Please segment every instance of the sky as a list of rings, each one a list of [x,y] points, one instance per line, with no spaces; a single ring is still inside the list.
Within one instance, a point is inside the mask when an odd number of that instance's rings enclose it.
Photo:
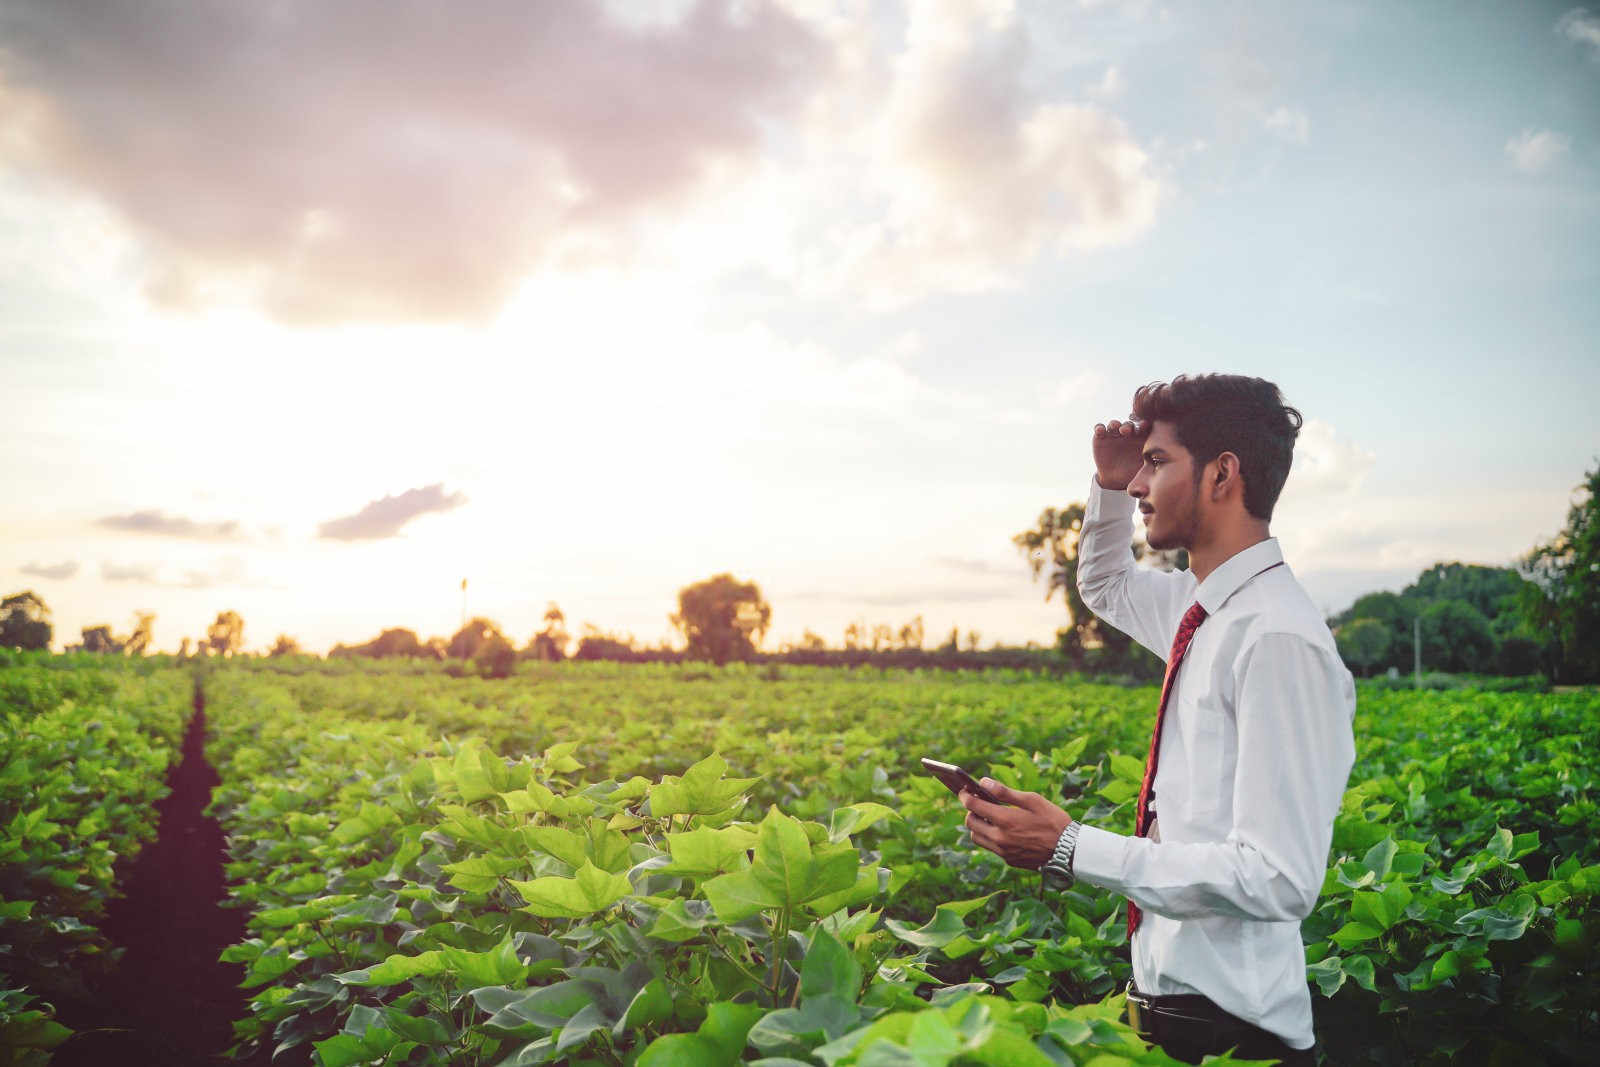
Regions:
[[[92,624],[130,631],[135,612],[155,612],[154,647],[173,650],[226,609],[240,613],[251,650],[287,633],[314,652],[395,626],[447,637],[466,614],[492,617],[520,645],[555,601],[576,633],[586,623],[651,644],[669,640],[678,589],[719,572],[757,583],[772,607],[769,649],[813,631],[837,645],[847,624],[924,622],[930,646],[955,627],[990,642],[1050,644],[1066,617],[1010,542],[1048,507],[1087,499],[1094,422],[1126,416],[1138,385],[1211,370],[1270,378],[1306,419],[1272,527],[1294,572],[1327,614],[1445,560],[1504,566],[1560,530],[1575,489],[1600,449],[1600,7],[1505,2],[1239,3],[773,0],[568,4],[186,0],[120,6],[77,0],[0,0],[0,590],[34,589],[51,607],[57,648]]]

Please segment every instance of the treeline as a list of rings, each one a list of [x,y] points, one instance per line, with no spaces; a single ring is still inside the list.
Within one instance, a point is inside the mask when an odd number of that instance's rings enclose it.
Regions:
[[[948,668],[1021,667],[1145,681],[1161,679],[1163,661],[1090,613],[1077,591],[1077,551],[1085,508],[1078,503],[1043,510],[1035,526],[1011,538],[1037,579],[1044,578],[1046,600],[1060,590],[1068,618],[1053,648],[979,648],[980,633],[953,628],[941,644],[929,649],[921,615],[901,624],[851,622],[836,647],[812,631],[772,652],[761,648],[773,611],[756,584],[723,573],[682,588],[670,620],[683,645],[641,646],[631,638],[586,624],[575,639],[559,606],[548,604],[541,629],[519,646],[490,618],[473,618],[451,636],[422,638],[409,629],[391,627],[363,645],[335,645],[329,657],[432,659],[454,672],[505,678],[523,661],[602,660],[622,662],[753,661],[819,665]],[[1450,561],[1429,567],[1401,592],[1371,592],[1328,621],[1341,654],[1354,673],[1364,676],[1412,670],[1419,656],[1426,671],[1544,677],[1557,683],[1600,682],[1600,472],[1600,465],[1587,475],[1562,531],[1506,569]],[[0,600],[0,648],[45,649],[51,641],[50,611],[38,595],[28,590]],[[88,627],[68,650],[139,655],[147,650],[154,615],[140,613],[130,634],[118,635],[107,624]],[[244,620],[227,610],[197,640],[184,639],[178,655],[234,655],[243,651]],[[1131,550],[1147,564],[1165,570],[1188,568],[1187,553],[1154,551],[1135,538]],[[286,656],[302,651],[292,637],[280,634],[267,655]]]
[[[1514,676],[1541,675],[1556,683],[1600,683],[1600,469],[1600,465],[1586,475],[1568,512],[1567,523],[1552,541],[1535,546],[1510,569],[1456,563],[1438,563],[1399,593],[1382,592],[1365,595],[1329,622],[1343,657],[1354,672],[1365,675],[1414,670],[1418,653],[1424,670]]]

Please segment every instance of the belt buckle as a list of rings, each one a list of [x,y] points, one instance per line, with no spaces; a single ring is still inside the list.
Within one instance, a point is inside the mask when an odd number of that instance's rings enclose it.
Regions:
[[[1132,981],[1128,981],[1125,996],[1126,1011],[1130,1027],[1138,1033],[1144,1035],[1149,1033],[1148,1020],[1145,1014],[1149,1006],[1149,1002],[1145,998],[1135,987]]]

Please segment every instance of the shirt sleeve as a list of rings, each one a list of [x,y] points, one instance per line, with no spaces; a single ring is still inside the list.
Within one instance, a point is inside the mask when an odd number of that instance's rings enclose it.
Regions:
[[[1189,571],[1163,572],[1138,566],[1132,552],[1134,500],[1125,493],[1105,490],[1093,476],[1078,551],[1077,585],[1084,602],[1095,614],[1166,661],[1185,606],[1193,595],[1197,584]]]
[[[1353,731],[1354,687],[1348,671],[1326,650],[1297,634],[1267,634],[1244,650],[1236,664],[1238,753],[1234,785],[1233,828],[1221,843],[1156,842],[1083,825],[1072,862],[1076,877],[1126,896],[1147,911],[1174,919],[1219,915],[1263,921],[1298,921],[1310,913],[1322,888],[1334,822],[1354,759]]]

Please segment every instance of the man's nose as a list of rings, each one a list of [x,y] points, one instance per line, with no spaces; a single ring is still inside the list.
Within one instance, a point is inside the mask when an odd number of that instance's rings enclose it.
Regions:
[[[1142,500],[1148,493],[1148,487],[1142,479],[1142,474],[1136,476],[1128,484],[1126,491],[1130,496],[1137,500]]]

